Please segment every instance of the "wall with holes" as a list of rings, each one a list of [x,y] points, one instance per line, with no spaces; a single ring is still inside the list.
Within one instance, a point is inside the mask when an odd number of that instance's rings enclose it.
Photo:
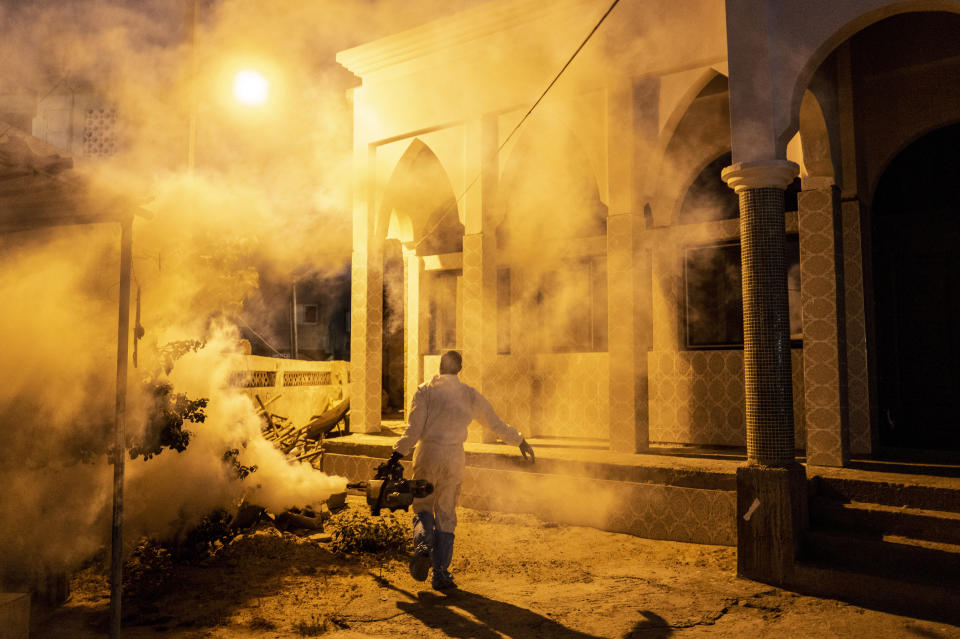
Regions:
[[[251,356],[243,357],[244,365],[231,372],[229,382],[231,386],[242,390],[258,406],[257,399],[264,404],[268,413],[277,417],[277,421],[285,420],[296,425],[303,425],[314,416],[319,415],[333,403],[341,400],[348,391],[349,371],[349,361],[311,361]]]

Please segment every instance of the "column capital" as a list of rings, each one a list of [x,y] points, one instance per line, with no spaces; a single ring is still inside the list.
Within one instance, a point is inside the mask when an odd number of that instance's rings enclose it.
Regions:
[[[796,163],[785,160],[765,160],[749,162],[736,163],[723,169],[721,176],[725,183],[738,194],[747,189],[768,188],[777,188],[784,189],[799,175],[799,167]]]
[[[834,178],[829,176],[802,176],[802,190],[805,191],[817,190],[826,191],[831,190],[836,184]]]

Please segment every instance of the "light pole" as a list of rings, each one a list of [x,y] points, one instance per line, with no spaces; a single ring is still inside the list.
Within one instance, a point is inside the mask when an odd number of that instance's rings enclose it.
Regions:
[[[299,359],[298,329],[297,306],[297,281],[294,279],[291,286],[291,302],[290,323],[291,359]]]

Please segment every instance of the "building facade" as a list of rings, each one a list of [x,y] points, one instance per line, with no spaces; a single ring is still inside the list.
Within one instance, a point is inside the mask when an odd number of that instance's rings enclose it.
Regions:
[[[847,2],[750,0],[620,3],[610,12],[607,0],[494,0],[459,14],[340,53],[338,60],[363,80],[353,92],[355,165],[351,358],[352,430],[379,431],[385,402],[408,407],[416,387],[436,372],[440,352],[453,347],[464,353],[464,379],[490,397],[505,419],[533,438],[583,440],[621,452],[640,452],[661,446],[746,446],[749,460],[780,466],[801,450],[811,465],[836,466],[892,448],[960,450],[955,398],[960,396],[960,342],[951,329],[960,306],[957,198],[953,184],[960,165],[951,149],[960,129],[960,2],[853,0]],[[599,27],[540,102],[540,95],[597,23]]]

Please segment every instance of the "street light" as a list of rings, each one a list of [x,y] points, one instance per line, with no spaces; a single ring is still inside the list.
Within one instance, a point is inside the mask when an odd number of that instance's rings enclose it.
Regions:
[[[247,69],[238,72],[235,76],[234,81],[234,94],[237,100],[244,104],[251,105],[259,105],[264,103],[267,99],[269,92],[269,83],[265,77],[256,71]]]

